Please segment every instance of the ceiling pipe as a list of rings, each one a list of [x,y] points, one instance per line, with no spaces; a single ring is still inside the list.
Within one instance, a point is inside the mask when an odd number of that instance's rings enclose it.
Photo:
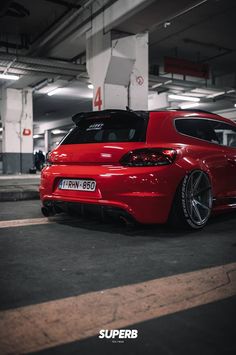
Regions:
[[[73,20],[77,18],[77,17],[84,9],[88,7],[92,4],[94,0],[88,0],[85,4],[80,7],[77,11],[73,12],[68,18],[63,20],[59,25],[42,39],[41,40],[39,39],[31,44],[33,45],[29,53],[33,53],[36,46],[40,45],[42,47],[56,36],[63,30],[65,29],[65,27],[69,26]]]
[[[30,66],[21,64],[21,68],[19,69],[15,66],[18,64],[16,64],[11,66],[11,67],[8,71],[9,74],[22,75],[32,75],[47,76],[45,77],[52,76],[57,76],[70,78],[73,77],[78,77],[78,72],[62,69],[57,68],[35,67]],[[0,62],[0,70],[5,70],[6,66],[2,66],[1,60]]]
[[[64,0],[43,0],[45,1],[59,5],[72,9],[79,9],[83,6],[82,5],[72,4],[74,3],[66,1]]]
[[[86,67],[85,65],[72,63],[66,61],[58,60],[47,58],[28,57],[19,55],[9,54],[4,52],[0,52],[0,61],[3,62],[10,62],[14,60],[16,60],[15,61],[14,65],[18,65],[20,67],[21,65],[25,66],[26,65],[34,65],[42,67],[55,68],[73,71],[78,73],[81,72],[86,72]]]

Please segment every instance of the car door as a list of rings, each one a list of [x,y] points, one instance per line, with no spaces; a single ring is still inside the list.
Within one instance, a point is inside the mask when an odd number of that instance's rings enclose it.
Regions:
[[[176,119],[175,124],[177,131],[185,135],[186,136],[185,141],[187,137],[193,137],[194,139],[189,138],[189,146],[188,151],[191,152],[191,158],[202,163],[209,172],[211,176],[212,181],[213,195],[216,200],[221,200],[228,194],[229,188],[229,183],[224,176],[230,174],[228,161],[224,146],[220,143],[222,142],[214,130],[214,120],[203,117],[188,117],[183,119],[181,118]]]
[[[212,121],[214,130],[220,141],[220,143],[224,151],[225,157],[227,162],[225,172],[225,180],[227,184],[226,198],[228,199],[228,203],[236,203],[236,126],[232,124],[232,125],[224,122],[220,122]]]

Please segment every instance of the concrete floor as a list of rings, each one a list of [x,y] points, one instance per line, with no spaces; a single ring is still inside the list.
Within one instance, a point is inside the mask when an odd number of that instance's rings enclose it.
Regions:
[[[177,232],[169,230],[166,226],[140,226],[134,229],[128,229],[120,223],[102,223],[96,220],[77,220],[62,216],[48,224],[12,227],[10,221],[8,227],[0,229],[0,326],[2,313],[30,305],[35,306],[44,302],[60,300],[118,287],[132,285],[195,271],[236,262],[236,216],[235,212],[213,218],[204,230],[195,232]],[[209,354],[236,354],[236,290],[232,296],[185,310],[171,313],[167,315],[147,320],[134,324],[130,318],[130,325],[122,328],[139,330],[139,339],[129,339],[122,343],[115,344],[108,340],[102,340],[95,336],[86,337],[83,339],[44,349],[39,347],[33,352],[43,354],[156,354]],[[41,218],[39,201],[0,202],[0,221]]]

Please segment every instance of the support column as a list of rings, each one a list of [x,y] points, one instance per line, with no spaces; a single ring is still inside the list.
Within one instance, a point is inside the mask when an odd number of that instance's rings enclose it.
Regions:
[[[92,22],[92,28],[87,34],[87,45],[86,49],[87,61],[87,69],[92,83],[94,87],[93,92],[93,110],[98,110],[115,108],[120,109],[126,109],[127,105],[130,109],[139,110],[144,110],[148,109],[148,33],[136,34],[138,35],[121,36],[111,32],[104,34],[103,31],[98,31],[100,18],[98,15]]]
[[[51,130],[45,130],[44,133],[44,146],[45,154],[46,156],[48,152],[49,152],[51,148]]]
[[[30,168],[33,166],[33,121],[32,98],[32,90],[29,89],[17,90],[18,89],[2,88],[2,97],[1,114],[3,126],[2,148],[3,152],[3,174],[28,173]]]

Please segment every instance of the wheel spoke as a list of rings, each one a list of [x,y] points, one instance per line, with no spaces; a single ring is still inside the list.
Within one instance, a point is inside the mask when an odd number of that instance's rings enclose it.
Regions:
[[[202,222],[202,218],[198,208],[197,209],[197,205],[193,199],[192,203],[193,207],[195,213],[198,218],[199,222]]]
[[[193,194],[194,196],[194,197],[199,195],[200,194],[201,194],[210,190],[211,190],[211,187],[209,186],[207,187],[205,187],[199,190]]]
[[[195,181],[193,185],[193,189],[192,192],[196,191],[200,183],[202,176],[202,174],[204,173],[200,172]]]
[[[191,198],[190,205],[190,215],[192,219],[193,217],[193,202]]]
[[[197,204],[202,207],[202,208],[207,210],[208,212],[210,208],[204,204],[199,201],[195,199],[194,198],[194,203]]]

